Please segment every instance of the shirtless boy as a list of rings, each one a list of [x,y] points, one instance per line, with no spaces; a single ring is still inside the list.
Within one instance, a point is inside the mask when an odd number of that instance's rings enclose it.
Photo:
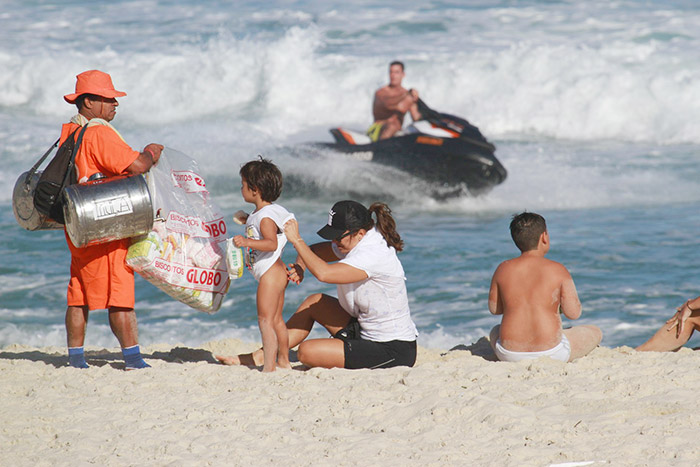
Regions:
[[[402,86],[402,81],[405,75],[403,62],[395,61],[390,64],[389,71],[389,84],[377,90],[374,97],[373,108],[374,123],[368,129],[367,133],[373,141],[389,138],[401,129],[406,112],[410,112],[414,121],[422,119],[417,105],[419,94],[415,89],[407,90]]]
[[[562,330],[560,312],[570,319],[578,319],[581,314],[581,306],[572,277],[563,265],[545,258],[550,246],[550,241],[544,218],[538,214],[525,212],[514,216],[510,225],[511,235],[522,255],[499,264],[493,276],[489,294],[489,309],[492,314],[503,315],[501,324],[494,327],[490,334],[491,345],[499,360],[512,362],[545,356],[565,362],[572,361],[589,353],[598,346],[602,338],[602,331],[594,325],[581,325]]]

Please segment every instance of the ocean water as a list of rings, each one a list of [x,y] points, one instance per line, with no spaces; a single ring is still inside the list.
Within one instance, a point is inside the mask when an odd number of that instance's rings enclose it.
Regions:
[[[155,141],[197,158],[215,200],[228,217],[238,209],[250,209],[240,197],[239,165],[261,153],[279,165],[286,178],[280,203],[297,214],[306,242],[313,242],[331,204],[340,199],[389,202],[407,246],[402,256],[420,346],[444,349],[475,342],[500,320],[487,312],[487,296],[491,274],[499,262],[518,254],[507,233],[511,215],[527,209],[546,216],[552,240],[551,258],[569,267],[583,304],[582,322],[601,326],[606,346],[639,345],[685,300],[700,294],[697,274],[700,188],[700,46],[700,7],[695,1],[554,1],[538,0],[463,1],[197,1],[118,0],[113,2],[4,0],[0,16],[0,226],[0,346],[16,343],[38,346],[65,345],[65,295],[70,257],[61,231],[26,232],[16,224],[11,207],[12,188],[20,173],[28,169],[57,137],[59,128],[75,111],[61,97],[73,91],[76,74],[95,67],[111,73],[117,89],[126,91],[113,123],[135,149]],[[362,129],[369,125],[372,92],[387,81],[387,64],[396,58],[406,62],[405,86],[416,88],[430,107],[470,119],[497,147],[497,156],[509,171],[508,179],[486,196],[439,202],[430,198],[431,187],[403,173],[327,151],[311,150],[303,143],[332,140],[327,129],[337,126]],[[220,311],[210,316],[180,305],[137,276],[137,305],[141,343],[197,344],[230,337],[259,342],[255,309],[255,280],[248,274],[233,284]],[[319,291],[334,293],[334,288],[309,278],[301,285],[287,288],[285,316],[289,316],[306,295]],[[93,312],[85,345],[116,347],[103,312]],[[284,258],[291,260],[295,253],[289,245]]]

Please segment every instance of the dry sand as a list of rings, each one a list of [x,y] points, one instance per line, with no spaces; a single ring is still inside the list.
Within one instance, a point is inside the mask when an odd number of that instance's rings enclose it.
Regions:
[[[517,363],[495,363],[486,338],[474,344],[447,351],[420,349],[416,367],[381,370],[305,370],[297,363],[294,370],[267,374],[245,367],[227,367],[214,363],[210,352],[230,354],[252,350],[256,345],[233,340],[208,343],[197,349],[157,344],[142,349],[153,369],[125,372],[118,349],[88,349],[89,371],[66,367],[65,349],[10,346],[0,351],[0,466],[49,466],[312,465],[452,465],[499,466],[599,465],[627,466],[700,465],[700,417],[695,396],[700,386],[700,354],[686,348],[677,353],[638,353],[629,348],[598,348],[589,356],[568,365],[548,359]]]

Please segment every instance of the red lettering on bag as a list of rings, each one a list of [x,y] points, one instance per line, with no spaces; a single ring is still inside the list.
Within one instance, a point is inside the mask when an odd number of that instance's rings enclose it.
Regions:
[[[212,237],[218,237],[226,234],[227,230],[226,224],[223,219],[219,219],[202,225],[203,230],[208,233]]]
[[[159,261],[156,261],[155,263],[155,267],[162,270],[169,272],[171,271],[171,267],[170,264]]]

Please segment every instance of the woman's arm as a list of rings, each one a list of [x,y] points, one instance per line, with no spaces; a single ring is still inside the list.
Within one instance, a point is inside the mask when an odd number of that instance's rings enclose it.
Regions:
[[[307,267],[302,258],[298,254],[295,262],[288,264],[287,271],[288,280],[297,284],[300,284],[303,280],[305,271]],[[327,262],[334,262],[339,260],[334,251],[331,242],[322,242],[310,245],[309,247],[313,253],[320,257],[323,260]]]
[[[321,256],[317,255],[303,240],[300,236],[298,230],[298,223],[293,219],[285,224],[284,231],[290,243],[292,243],[297,251],[298,257],[301,261],[296,262],[309,270],[319,281],[334,284],[342,284],[358,282],[368,278],[366,272],[351,266],[340,263],[329,264],[324,258],[331,259],[330,255],[336,260],[338,259],[330,246],[330,242],[326,242],[316,245],[324,245],[318,247],[314,246]]]
[[[319,257],[326,262],[329,263],[338,261],[340,258],[336,254],[332,246],[332,242],[326,241],[310,245],[309,247],[315,255]],[[298,255],[297,259],[303,261]]]

